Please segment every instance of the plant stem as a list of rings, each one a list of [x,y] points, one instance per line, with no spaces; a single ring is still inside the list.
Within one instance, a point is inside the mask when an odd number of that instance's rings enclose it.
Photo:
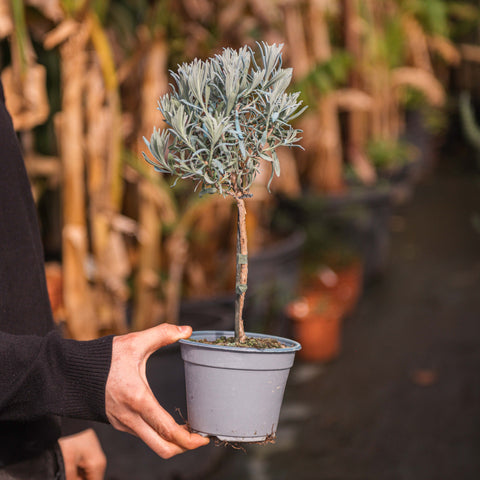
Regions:
[[[238,212],[237,226],[236,269],[236,290],[235,313],[235,337],[236,341],[244,342],[246,339],[244,328],[243,313],[248,273],[248,259],[246,220],[246,211],[244,199],[238,196],[235,196]]]

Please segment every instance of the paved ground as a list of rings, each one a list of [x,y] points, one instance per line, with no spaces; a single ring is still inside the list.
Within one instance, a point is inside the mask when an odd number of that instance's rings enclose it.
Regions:
[[[480,479],[480,235],[472,227],[472,216],[480,210],[480,175],[465,166],[469,159],[462,159],[468,152],[451,156],[444,148],[444,160],[436,172],[416,187],[414,199],[396,210],[392,223],[392,242],[388,269],[383,279],[367,289],[355,314],[345,322],[342,356],[335,362],[327,366],[297,362],[289,379],[276,445],[263,447],[249,446],[245,452],[211,446],[165,462],[146,451],[135,438],[112,433],[108,428],[99,428],[110,462],[108,480],[198,479],[227,480],[467,480]],[[183,405],[181,390],[172,396],[182,379],[181,369],[170,384],[158,384],[155,388],[159,393],[170,392],[169,408]],[[158,365],[172,372],[178,371],[177,355],[173,352]]]

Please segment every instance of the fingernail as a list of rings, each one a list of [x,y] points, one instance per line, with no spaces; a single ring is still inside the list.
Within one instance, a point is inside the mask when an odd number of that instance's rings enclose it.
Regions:
[[[177,328],[181,334],[185,334],[185,333],[189,332],[190,328],[191,327],[185,326],[177,326]]]

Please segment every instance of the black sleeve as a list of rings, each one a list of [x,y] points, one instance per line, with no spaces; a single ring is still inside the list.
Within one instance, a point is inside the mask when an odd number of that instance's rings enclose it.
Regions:
[[[36,211],[18,140],[4,102],[3,89],[0,81],[0,422],[35,420],[50,414],[93,420],[106,421],[104,400],[106,383],[111,361],[112,336],[86,342],[64,339],[55,331],[45,282],[44,259]]]
[[[108,422],[105,413],[105,387],[110,366],[112,337],[105,337],[95,340],[81,342],[62,338],[55,330],[43,337],[30,335],[12,335],[0,332],[0,363],[2,370],[0,377],[0,421],[13,420],[27,421],[51,414],[75,418]]]

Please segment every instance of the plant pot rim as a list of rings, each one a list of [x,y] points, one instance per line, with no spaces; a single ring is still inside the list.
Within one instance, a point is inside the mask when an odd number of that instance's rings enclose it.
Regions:
[[[241,353],[249,353],[266,354],[270,353],[279,354],[284,354],[295,352],[301,349],[300,343],[294,340],[282,337],[272,335],[248,332],[245,332],[246,336],[258,338],[267,338],[274,339],[286,345],[286,348],[272,348],[260,349],[249,347],[241,347],[217,345],[201,343],[190,339],[200,339],[213,334],[216,338],[223,336],[229,337],[234,336],[234,331],[212,330],[201,330],[199,331],[194,331],[189,339],[183,339],[179,340],[180,343],[210,350],[234,352]]]

